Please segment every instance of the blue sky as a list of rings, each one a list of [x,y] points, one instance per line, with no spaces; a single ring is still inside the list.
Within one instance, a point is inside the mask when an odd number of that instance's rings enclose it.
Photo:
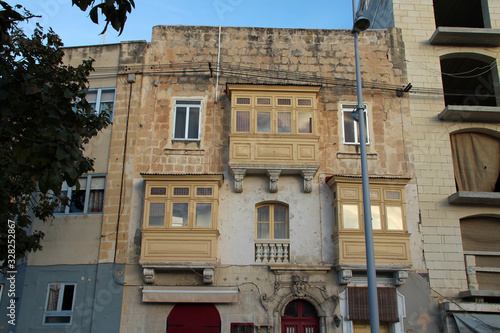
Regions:
[[[13,0],[6,0],[11,5],[18,3],[26,7],[34,14],[43,16],[37,21],[45,28],[52,27],[61,38],[66,46],[88,45],[136,40],[150,40],[153,26],[160,25],[175,25],[238,26],[290,28],[331,29],[350,29],[352,25],[352,0],[197,0],[135,0],[136,8],[129,16],[124,31],[120,37],[111,27],[106,33],[105,39],[100,33],[104,27],[102,23],[98,26],[92,23],[87,13],[80,11],[77,7],[71,6],[71,0]],[[33,20],[28,26],[35,25]]]

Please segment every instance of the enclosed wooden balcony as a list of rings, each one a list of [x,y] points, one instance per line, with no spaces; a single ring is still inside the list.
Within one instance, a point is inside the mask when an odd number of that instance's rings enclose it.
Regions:
[[[319,137],[317,133],[317,95],[321,87],[317,86],[290,86],[268,85],[228,84],[228,95],[231,99],[231,125],[229,167],[235,178],[234,191],[243,192],[243,179],[246,174],[267,174],[270,179],[269,192],[276,192],[278,188],[277,183],[280,175],[287,174],[296,174],[304,177],[304,192],[312,192],[312,179],[319,167]]]

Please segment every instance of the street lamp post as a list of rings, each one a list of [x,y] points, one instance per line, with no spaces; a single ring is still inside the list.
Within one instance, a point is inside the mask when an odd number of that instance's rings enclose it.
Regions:
[[[357,117],[359,129],[362,181],[364,218],[366,256],[367,273],[369,300],[370,323],[371,333],[380,333],[377,293],[376,273],[372,221],[367,158],[366,145],[366,141],[365,110],[363,102],[359,50],[359,43],[358,38],[359,32],[369,29],[370,21],[363,15],[364,0],[360,0],[360,5],[357,12],[355,8],[355,0],[352,0],[353,6],[354,21],[352,31],[354,35],[355,55],[357,98],[358,102],[357,109]]]

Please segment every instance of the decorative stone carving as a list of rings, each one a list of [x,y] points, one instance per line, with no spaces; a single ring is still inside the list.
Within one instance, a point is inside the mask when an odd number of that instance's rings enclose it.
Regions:
[[[394,273],[395,285],[398,286],[405,284],[406,281],[408,277],[408,272],[406,271],[397,271],[395,272]]]
[[[302,172],[301,170],[301,175],[304,179],[304,193],[311,193],[312,191],[312,182],[314,175],[316,171],[308,170],[303,170]]]
[[[244,176],[246,172],[246,169],[242,168],[231,168],[235,181],[234,186],[234,191],[237,193],[242,193],[243,191],[243,182]]]
[[[267,170],[267,174],[269,177],[270,181],[269,192],[272,193],[277,193],[278,191],[278,183],[279,175],[281,174],[281,170]]]
[[[155,270],[152,268],[144,268],[143,271],[144,279],[145,283],[149,284],[153,284],[155,279]]]
[[[206,284],[213,284],[214,282],[214,269],[210,268],[207,268],[203,270],[203,282]]]
[[[340,270],[339,273],[339,284],[343,285],[348,284],[351,280],[353,276],[352,274],[352,270]]]
[[[292,279],[293,283],[292,287],[292,291],[296,297],[302,297],[306,296],[308,287],[308,280],[307,276],[293,276]]]

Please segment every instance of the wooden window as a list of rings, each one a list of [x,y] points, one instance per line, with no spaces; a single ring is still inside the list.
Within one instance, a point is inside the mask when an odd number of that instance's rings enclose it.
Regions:
[[[236,114],[236,132],[249,132],[250,130],[250,111],[237,111]]]
[[[231,134],[238,133],[280,135],[310,135],[315,133],[315,127],[316,113],[315,109],[316,103],[316,99],[314,90],[310,89],[285,92],[271,91],[241,91],[233,92],[231,110],[231,115],[232,121],[231,128]]]
[[[372,184],[370,190],[372,227],[375,232],[402,232],[406,231],[404,195],[403,185],[388,185],[384,186]],[[346,184],[338,183],[334,192],[334,211],[336,216],[335,220],[341,222],[341,225],[336,227],[342,230],[360,230],[364,229],[364,210],[362,198],[362,188],[361,184]],[[337,190],[340,194],[337,198]]]
[[[369,311],[368,288],[366,287],[348,287],[348,311],[349,315],[348,319],[351,321],[370,321]],[[396,288],[392,287],[378,287],[377,291],[379,314],[379,318],[381,322],[399,322],[397,300],[397,295]]]
[[[256,239],[289,239],[288,228],[288,207],[282,204],[261,204],[256,207]]]
[[[164,229],[216,229],[218,202],[218,186],[215,186],[220,180],[209,180],[218,176],[208,176],[197,182],[197,177],[189,177],[184,181],[175,180],[176,176],[168,176],[169,181],[155,181],[147,182],[146,189],[144,224],[144,228],[157,230]]]

